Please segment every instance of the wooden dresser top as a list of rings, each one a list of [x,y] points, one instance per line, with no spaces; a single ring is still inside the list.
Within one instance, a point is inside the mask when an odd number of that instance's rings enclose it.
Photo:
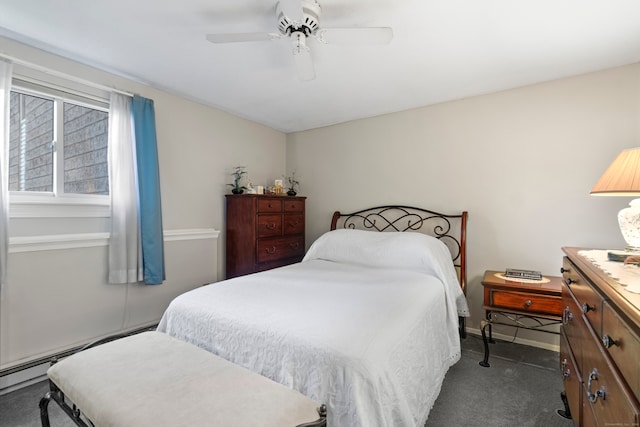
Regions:
[[[640,331],[640,294],[627,291],[625,286],[621,284],[586,257],[580,255],[580,251],[585,251],[590,249],[573,247],[563,247],[562,250],[575,265],[592,280],[600,292],[617,307],[620,312],[626,316],[631,323],[635,325],[636,332]]]

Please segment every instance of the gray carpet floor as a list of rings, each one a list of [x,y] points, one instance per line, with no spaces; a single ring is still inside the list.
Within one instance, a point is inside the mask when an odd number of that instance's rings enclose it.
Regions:
[[[484,349],[481,338],[469,335],[462,343],[462,359],[448,371],[439,396],[432,409],[425,427],[463,426],[522,427],[573,427],[573,422],[559,416],[555,410],[564,408],[560,396],[563,387],[559,365],[559,353],[532,347],[499,341],[490,345],[489,368],[482,367],[477,363],[483,359]]]
[[[500,342],[491,345],[490,368],[485,368],[478,365],[483,355],[482,340],[470,334],[463,342],[462,358],[447,374],[439,396],[431,412],[425,427],[489,426],[496,427],[572,427],[572,422],[557,415],[555,410],[563,407],[559,396],[562,389],[562,382],[558,365],[558,354],[554,352],[516,344]],[[40,426],[38,402],[47,390],[47,382],[43,381],[5,395],[0,396],[0,427],[30,427]],[[53,401],[49,406],[52,427],[70,427],[74,425]]]

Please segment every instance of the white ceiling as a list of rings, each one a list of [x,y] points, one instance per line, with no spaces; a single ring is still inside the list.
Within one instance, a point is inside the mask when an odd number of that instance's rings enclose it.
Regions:
[[[640,0],[319,0],[322,7],[320,27],[392,26],[395,36],[390,44],[370,46],[328,45],[309,40],[317,79],[303,83],[296,76],[290,44],[285,40],[219,45],[205,41],[209,32],[276,32],[275,0],[0,0],[0,34],[5,36],[101,68],[118,73],[288,133],[544,81],[640,61]]]

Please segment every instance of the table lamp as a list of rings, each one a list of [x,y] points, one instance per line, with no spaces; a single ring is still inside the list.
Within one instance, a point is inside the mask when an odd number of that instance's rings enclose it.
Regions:
[[[617,156],[592,189],[590,194],[594,195],[611,196],[640,196],[640,148],[625,149]],[[618,221],[621,232],[627,244],[626,250],[636,251],[640,251],[640,197],[631,201],[628,207],[621,210],[618,215]]]

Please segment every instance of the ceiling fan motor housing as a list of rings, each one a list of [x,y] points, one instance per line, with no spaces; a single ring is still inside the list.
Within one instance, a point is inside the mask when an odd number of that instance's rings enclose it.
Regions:
[[[289,36],[296,32],[298,33],[302,32],[307,37],[315,34],[319,28],[319,17],[321,12],[321,8],[318,2],[314,0],[310,0],[308,1],[302,1],[303,17],[302,22],[295,22],[283,13],[280,6],[280,3],[277,4],[278,27],[281,34]]]

